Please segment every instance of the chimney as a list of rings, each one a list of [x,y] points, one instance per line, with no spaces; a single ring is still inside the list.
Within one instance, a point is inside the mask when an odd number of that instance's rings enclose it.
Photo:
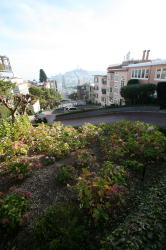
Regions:
[[[150,50],[147,50],[146,60],[150,59],[149,58],[149,54]]]
[[[143,51],[142,61],[146,60],[145,59],[145,56],[146,50]]]

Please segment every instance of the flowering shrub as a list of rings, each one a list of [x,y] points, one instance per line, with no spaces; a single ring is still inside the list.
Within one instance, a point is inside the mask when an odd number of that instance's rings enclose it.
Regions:
[[[71,204],[67,205],[63,204],[56,204],[56,205],[48,209],[45,213],[42,218],[39,219],[34,229],[35,245],[33,249],[48,250],[54,249],[59,250],[67,250],[86,249],[90,249],[92,248],[87,248],[89,236],[86,226],[86,221],[81,210],[76,206]]]
[[[42,161],[41,159],[42,164],[48,166],[46,165],[50,165],[54,163],[55,161],[55,157],[51,156],[45,156],[43,159],[42,157]]]
[[[59,166],[57,170],[56,180],[61,183],[66,184],[73,180],[75,175],[75,168],[71,165],[61,165],[63,166]]]
[[[31,162],[30,166],[28,167],[32,170],[39,169],[41,167],[41,163],[39,159],[33,159]]]
[[[101,177],[102,176],[106,178],[110,178],[110,180],[112,183],[113,184],[122,185],[126,185],[127,174],[125,169],[124,166],[119,166],[112,163],[108,161],[105,161],[103,164],[102,168],[100,170]]]
[[[92,150],[88,149],[80,149],[75,152],[73,152],[74,159],[76,167],[79,168],[88,168],[97,166],[96,159],[95,155],[93,154]]]
[[[27,210],[29,205],[29,202],[26,196],[22,192],[18,193],[20,192],[16,193],[10,194],[1,199],[0,204],[0,225],[3,227],[8,228],[12,228],[12,229],[26,222],[28,217],[26,213]]]
[[[27,115],[18,115],[16,118],[14,123],[12,123],[6,120],[3,120],[0,125],[0,138],[7,138],[5,137],[11,138],[12,141],[18,141],[19,139],[26,138],[29,136],[29,131],[32,127],[32,125]]]
[[[125,202],[127,191],[127,189],[123,186],[118,185],[113,183],[111,179],[110,178],[102,177],[97,176],[96,173],[90,171],[86,169],[83,169],[83,173],[81,175],[78,179],[78,181],[75,187],[78,193],[78,199],[80,202],[80,206],[85,209],[88,213],[96,222],[100,220],[108,220],[110,215],[114,215],[118,213]]]
[[[80,133],[81,131],[81,141],[83,145],[87,145],[92,143],[95,142],[98,136],[100,129],[100,127],[92,124],[90,123],[86,123],[80,128],[79,129]]]
[[[21,162],[12,162],[10,166],[10,170],[12,174],[16,175],[19,179],[22,179],[29,174],[30,170],[29,166],[29,162],[23,161]]]
[[[105,125],[100,133],[99,139],[101,151],[105,154],[105,158],[113,162],[121,162],[125,159],[132,160],[136,160],[142,163],[149,163],[156,162],[164,158],[166,146],[166,139],[164,135],[159,132],[156,128],[151,125],[145,123],[139,122],[122,121],[118,121],[118,122],[107,125]]]
[[[61,123],[56,123],[49,127],[46,124],[42,124],[33,130],[31,132],[31,137],[32,139],[30,151],[35,152],[40,152],[45,153],[48,155],[54,156],[56,158],[61,158],[68,154],[71,150],[74,150],[80,147],[82,147],[81,145],[80,136],[77,130],[69,126],[68,127],[64,127]]]

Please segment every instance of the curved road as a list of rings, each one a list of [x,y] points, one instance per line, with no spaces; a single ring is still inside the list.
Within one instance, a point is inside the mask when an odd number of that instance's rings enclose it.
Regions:
[[[107,123],[111,123],[120,120],[141,121],[146,122],[152,124],[166,126],[166,113],[150,112],[117,112],[119,113],[115,113],[103,115],[93,116],[91,117],[77,118],[65,120],[61,120],[61,122],[65,125],[80,126],[84,124],[85,123],[89,122],[94,124],[98,124],[102,122]]]

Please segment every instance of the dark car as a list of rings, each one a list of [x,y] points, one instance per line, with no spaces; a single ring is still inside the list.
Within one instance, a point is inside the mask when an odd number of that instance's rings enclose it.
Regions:
[[[45,114],[41,113],[40,114],[36,114],[35,117],[35,121],[34,119],[35,123],[43,123],[41,122],[47,123],[48,122]]]

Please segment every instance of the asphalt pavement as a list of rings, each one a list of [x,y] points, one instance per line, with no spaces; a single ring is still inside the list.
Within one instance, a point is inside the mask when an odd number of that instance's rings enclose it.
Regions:
[[[88,122],[93,124],[106,123],[112,123],[121,120],[140,121],[156,125],[166,126],[166,113],[152,112],[119,112],[117,113],[107,114],[103,115],[99,115],[88,117],[77,118],[65,120],[61,120],[61,122],[65,125],[80,126]]]

